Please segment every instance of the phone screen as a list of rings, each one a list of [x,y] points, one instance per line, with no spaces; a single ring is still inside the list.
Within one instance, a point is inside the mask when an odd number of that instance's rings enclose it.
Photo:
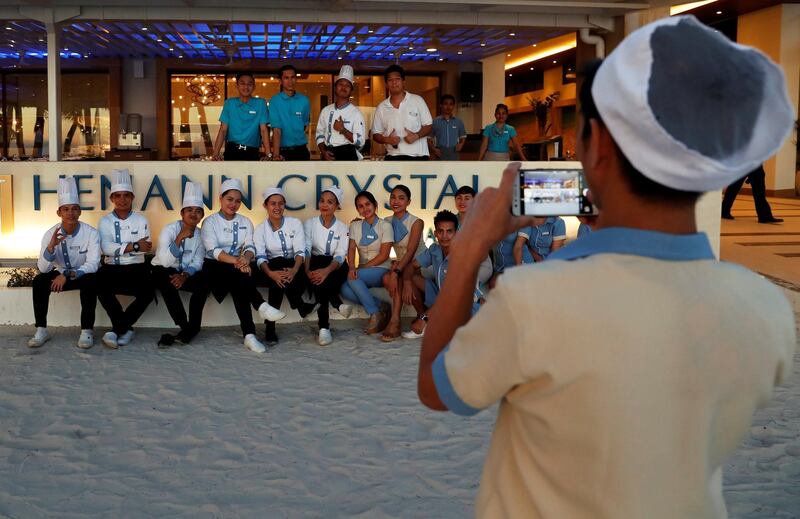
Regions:
[[[555,216],[588,215],[597,214],[587,197],[588,189],[581,169],[520,169],[519,174],[519,204],[520,214],[538,216]]]

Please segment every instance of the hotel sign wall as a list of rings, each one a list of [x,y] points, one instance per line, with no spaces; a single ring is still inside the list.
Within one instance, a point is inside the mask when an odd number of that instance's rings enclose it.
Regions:
[[[224,178],[239,178],[245,187],[241,213],[259,224],[266,216],[259,197],[266,186],[281,186],[287,194],[287,214],[303,219],[316,215],[316,201],[324,188],[336,184],[344,190],[345,200],[339,218],[347,222],[357,216],[353,200],[357,192],[363,189],[370,190],[384,208],[378,213],[383,217],[392,214],[388,207],[389,193],[394,185],[404,184],[412,190],[411,212],[426,221],[426,235],[436,212],[441,209],[454,210],[453,195],[460,185],[469,185],[477,190],[498,184],[504,164],[495,162],[375,162],[371,161],[339,163],[325,162],[67,162],[4,162],[0,165],[0,206],[0,258],[29,258],[38,256],[41,238],[46,229],[58,222],[56,189],[58,176],[75,176],[79,186],[83,221],[96,226],[100,218],[113,208],[108,198],[112,169],[127,168],[132,175],[135,193],[134,207],[149,219],[154,239],[165,224],[179,218],[183,185],[188,181],[199,182],[203,187],[207,215],[219,208],[219,186]],[[698,224],[709,235],[716,251],[719,237],[719,196],[706,196],[698,206]],[[570,217],[568,227],[573,233],[578,223]],[[564,165],[578,166],[578,163],[558,163]]]

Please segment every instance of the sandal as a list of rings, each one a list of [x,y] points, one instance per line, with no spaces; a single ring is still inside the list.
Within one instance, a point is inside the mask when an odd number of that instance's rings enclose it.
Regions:
[[[366,334],[373,334],[379,332],[384,328],[380,327],[381,322],[385,320],[384,314],[381,310],[371,315],[369,320],[367,329],[365,331]]]
[[[400,337],[401,333],[401,328],[399,322],[390,322],[379,339],[383,342],[391,342]]]

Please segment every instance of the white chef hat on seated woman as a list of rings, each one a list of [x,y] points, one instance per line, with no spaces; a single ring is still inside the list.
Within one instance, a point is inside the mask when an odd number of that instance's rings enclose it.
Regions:
[[[280,188],[272,186],[266,188],[262,193],[262,200],[266,203],[267,199],[274,195],[279,195],[283,197],[285,202],[286,198],[284,191]]]
[[[327,192],[332,193],[335,197],[340,207],[342,204],[343,194],[343,190],[338,186],[334,185],[327,188],[322,191],[322,193]]]
[[[718,190],[749,173],[778,151],[791,132],[794,118],[783,71],[759,50],[734,43],[720,33],[704,25],[692,16],[679,16],[659,20],[633,32],[602,62],[595,76],[591,92],[601,118],[624,155],[638,171],[654,182],[678,190],[696,192]]]
[[[220,189],[220,193],[223,194],[230,190],[236,190],[243,194],[243,184],[239,179],[231,178],[222,182]]]

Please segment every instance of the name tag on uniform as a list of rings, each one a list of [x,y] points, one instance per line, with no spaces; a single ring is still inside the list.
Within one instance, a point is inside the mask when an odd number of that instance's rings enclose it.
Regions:
[[[336,240],[340,240],[340,236],[334,236],[333,239]]]
[[[546,236],[550,235],[550,232],[548,231],[543,231],[542,234],[542,236]]]
[[[299,117],[302,116],[302,112],[298,112],[300,111],[296,112],[295,111],[295,115]]]
[[[372,234],[368,234],[366,237],[371,240],[373,240],[377,238],[377,236]]]
[[[409,110],[409,115],[413,117],[417,117],[418,116],[418,112],[410,111]]]
[[[138,233],[138,231],[131,231],[132,236],[133,235],[137,235]]]
[[[250,109],[249,114],[256,114],[257,112],[253,110],[251,110]]]

